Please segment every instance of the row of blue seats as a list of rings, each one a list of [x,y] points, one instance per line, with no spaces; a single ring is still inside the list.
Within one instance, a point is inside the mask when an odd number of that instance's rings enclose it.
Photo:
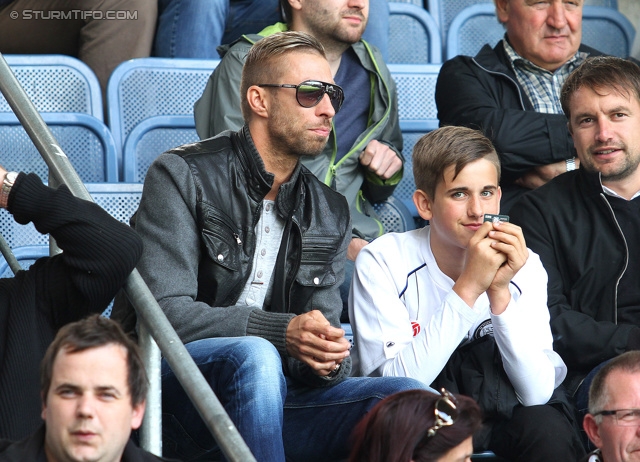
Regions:
[[[153,159],[162,152],[175,146],[197,140],[192,112],[193,103],[200,95],[212,70],[219,61],[146,58],[125,62],[114,72],[108,88],[108,128],[104,122],[100,89],[95,76],[81,61],[65,56],[5,56],[15,74],[96,201],[121,221],[128,222],[139,202],[145,173]],[[413,145],[421,135],[437,127],[434,92],[440,65],[390,65],[399,90],[399,111],[405,143],[404,151],[407,161],[405,177],[390,200],[375,207],[388,231],[403,231],[415,227],[414,214],[406,208],[413,207],[411,198],[414,188],[410,159]],[[46,165],[4,98],[0,97],[0,140],[5,154],[0,163],[10,170],[31,171],[46,179],[49,173]],[[19,257],[27,259],[47,254],[48,237],[38,233],[32,225],[24,226],[16,224],[6,211],[0,211],[0,232]]]
[[[162,152],[172,147],[199,140],[195,131],[192,109],[213,69],[218,64],[218,60],[201,60],[145,58],[125,62],[114,71],[108,87],[108,128],[102,120],[103,112],[100,89],[92,72],[81,61],[65,56],[6,56],[18,78],[85,183],[111,182],[141,183],[151,162]],[[390,68],[398,89],[400,122],[405,144],[403,151],[408,161],[405,178],[397,189],[395,196],[411,210],[414,186],[410,162],[412,146],[421,135],[437,127],[437,114],[434,97],[436,80],[441,65],[407,65],[391,64]],[[47,167],[4,99],[0,97],[0,137],[4,152],[11,155],[0,161],[8,169],[34,171],[43,178],[47,177]]]
[[[438,63],[458,55],[475,55],[485,43],[494,45],[504,36],[504,28],[497,20],[494,3],[489,0],[428,0],[429,10],[419,6],[420,0],[402,0],[390,3],[389,63]],[[635,37],[635,29],[629,20],[616,9],[618,3],[614,0],[587,0],[583,9],[582,42],[607,54],[623,57],[629,56]]]

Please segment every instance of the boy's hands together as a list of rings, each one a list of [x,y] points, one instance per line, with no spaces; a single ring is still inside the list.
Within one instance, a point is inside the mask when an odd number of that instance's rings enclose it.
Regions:
[[[456,282],[457,292],[468,305],[472,306],[480,295],[486,291],[494,314],[500,314],[505,310],[510,300],[509,284],[512,279],[525,263],[528,257],[528,252],[522,231],[520,227],[510,222],[485,222],[476,232],[469,242],[464,270]]]

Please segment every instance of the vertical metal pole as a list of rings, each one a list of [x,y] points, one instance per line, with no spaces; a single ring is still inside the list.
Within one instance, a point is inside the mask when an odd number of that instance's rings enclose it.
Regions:
[[[140,440],[141,446],[151,453],[160,456],[162,455],[162,411],[161,388],[161,353],[156,343],[147,330],[144,324],[141,324],[139,331],[139,344],[142,351],[142,358],[144,362],[149,382],[149,388],[146,403],[146,410],[140,432]]]
[[[15,274],[22,269],[18,261],[3,236],[0,233],[0,250],[5,259],[9,265],[14,274]]]
[[[173,371],[214,437],[227,459],[232,462],[255,462],[255,459],[224,409],[190,356],[137,270],[134,269],[125,284],[125,291],[135,308],[139,318],[153,336]],[[47,164],[50,172],[60,182],[66,184],[74,195],[92,201],[91,196],[33,104],[28,97],[13,74],[3,57],[0,53],[0,89]]]
[[[136,312],[140,320],[147,328],[158,344],[165,358],[220,447],[227,459],[234,462],[254,462],[255,459],[233,423],[199,370],[166,317],[159,307],[138,271],[134,270],[125,283],[124,289],[131,302],[136,308]]]

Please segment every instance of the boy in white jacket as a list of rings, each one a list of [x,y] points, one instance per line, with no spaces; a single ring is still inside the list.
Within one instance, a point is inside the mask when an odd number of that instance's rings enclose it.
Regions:
[[[467,378],[454,370],[459,362],[448,364],[457,349],[466,345],[472,348],[487,334],[496,340],[498,367],[491,356],[488,362],[476,361],[477,377],[506,373],[505,383],[514,399],[501,404],[509,409],[502,417],[489,414],[488,431],[477,449],[489,449],[510,460],[576,460],[583,452],[575,431],[562,409],[547,404],[566,374],[566,368],[560,356],[554,352],[547,305],[547,275],[537,255],[527,249],[521,229],[513,224],[496,220],[483,221],[485,214],[498,214],[501,194],[499,185],[500,163],[491,142],[479,132],[463,127],[443,127],[425,136],[414,146],[413,165],[417,189],[413,196],[419,215],[431,225],[414,231],[384,235],[365,247],[357,259],[350,297],[350,316],[355,337],[354,365],[356,373],[367,376],[407,376],[438,386],[442,384],[439,376],[448,365],[448,374]],[[475,396],[486,412],[496,394]],[[459,391],[474,395],[475,383],[457,383]]]

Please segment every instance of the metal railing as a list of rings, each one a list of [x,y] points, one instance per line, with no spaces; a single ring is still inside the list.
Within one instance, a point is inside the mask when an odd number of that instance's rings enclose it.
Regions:
[[[143,332],[148,332],[152,338],[143,338],[142,344],[150,375],[153,379],[151,390],[154,396],[148,396],[151,406],[148,410],[147,424],[160,422],[161,411],[159,397],[159,354],[153,345],[154,340],[193,403],[227,459],[233,462],[250,462],[255,460],[233,423],[197,367],[137,270],[135,268],[125,283],[124,289],[129,299],[135,308]],[[65,154],[11,70],[4,58],[0,53],[0,90],[4,96],[48,166],[51,177],[60,183],[66,184],[75,196],[91,201],[92,198]],[[160,433],[157,427],[152,431],[143,431],[143,447],[159,455],[160,451]]]

